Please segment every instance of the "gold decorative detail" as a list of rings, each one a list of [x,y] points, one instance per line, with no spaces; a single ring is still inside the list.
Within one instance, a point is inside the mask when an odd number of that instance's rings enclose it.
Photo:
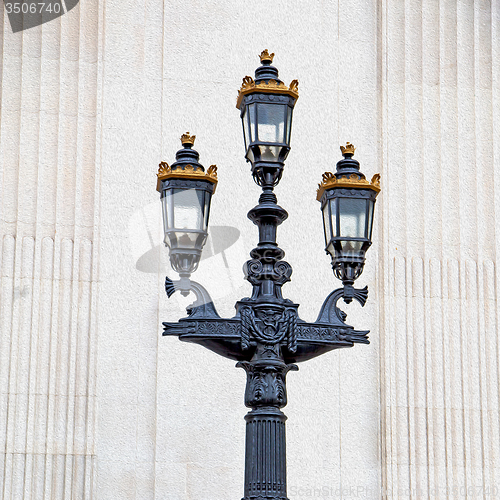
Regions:
[[[199,172],[196,168],[189,164],[188,164],[184,166],[184,169],[176,169],[176,171],[179,170],[179,172],[177,173],[184,175],[200,175],[196,173]],[[202,172],[203,174],[205,173],[203,172]]]
[[[350,142],[346,142],[346,147],[340,146],[340,148],[343,156],[344,155],[349,154],[354,155],[355,149],[354,144],[353,146]]]
[[[335,177],[333,173],[329,172],[326,172],[322,174],[323,183],[329,182],[328,181],[331,179],[335,179]]]
[[[264,85],[267,85],[267,89],[285,90],[289,90],[284,83],[280,82],[279,84],[276,80],[273,79],[270,79],[267,84],[264,83],[264,82],[259,85],[265,84]],[[256,88],[260,88],[258,84]]]
[[[194,145],[194,144],[196,137],[197,136],[193,135],[191,136],[189,132],[187,132],[181,136],[181,141],[182,145],[187,144],[189,144]]]
[[[260,60],[261,62],[268,61],[272,62],[275,54],[273,53],[269,54],[268,49],[265,49],[260,55]]]
[[[380,174],[376,174],[372,177],[371,182],[371,184],[375,187],[377,187],[380,191],[380,178],[381,178]]]
[[[317,196],[317,200],[320,201],[323,194],[326,190],[334,188],[354,188],[371,189],[377,193],[381,191],[380,182],[380,175],[376,174],[373,176],[371,182],[368,182],[363,174],[357,174],[343,175],[338,178],[330,172],[325,172],[322,177],[322,183],[318,184]]]
[[[243,79],[242,83],[242,87],[241,90],[246,90],[247,88],[251,88],[255,87],[255,83],[252,77],[250,76],[245,76]]]
[[[283,82],[279,83],[275,80],[271,79],[267,82],[261,82],[257,84],[255,82],[250,76],[245,76],[243,79],[241,88],[238,93],[237,102],[236,107],[239,109],[241,105],[244,95],[254,92],[269,93],[275,93],[289,95],[297,99],[299,98],[298,89],[298,80],[293,80],[288,88]]]
[[[168,164],[167,162],[162,162],[159,164],[158,177],[165,175],[165,176],[171,173],[171,168]]]
[[[179,166],[173,169],[165,162],[161,162],[159,165],[159,169],[157,175],[158,179],[157,184],[157,191],[161,191],[161,181],[169,178],[203,180],[211,182],[214,186],[214,192],[218,181],[217,176],[217,168],[215,165],[211,165],[205,173],[202,169],[189,164],[183,167]]]

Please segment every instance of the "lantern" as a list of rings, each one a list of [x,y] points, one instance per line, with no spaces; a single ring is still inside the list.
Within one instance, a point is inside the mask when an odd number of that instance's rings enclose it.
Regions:
[[[336,277],[342,281],[344,285],[352,285],[362,272],[364,265],[366,252],[371,244],[374,209],[375,200],[380,188],[380,175],[376,174],[369,183],[359,169],[359,162],[352,158],[355,150],[353,144],[347,143],[346,147],[340,147],[344,158],[337,163],[337,170],[335,174],[328,172],[323,175],[323,181],[319,186],[317,198],[321,203],[324,227],[326,250],[332,259],[332,265]]]
[[[161,195],[165,245],[169,247],[170,253],[170,261],[175,271],[179,273],[181,277],[188,277],[197,269],[203,247],[207,238],[211,198],[217,183],[216,166],[212,165],[206,172],[203,166],[198,162],[199,155],[193,148],[195,137],[188,132],[180,137],[183,148],[176,153],[176,162],[170,166],[164,162],[160,163],[158,174],[157,189]]]
[[[263,185],[270,182],[274,185],[279,181],[285,161],[290,149],[290,141],[293,109],[298,96],[298,80],[293,80],[288,88],[278,77],[278,70],[271,65],[274,54],[269,54],[267,48],[260,55],[262,65],[255,71],[255,80],[249,76],[245,77],[238,95],[237,104],[242,121],[247,161],[252,162],[252,172],[257,183]]]

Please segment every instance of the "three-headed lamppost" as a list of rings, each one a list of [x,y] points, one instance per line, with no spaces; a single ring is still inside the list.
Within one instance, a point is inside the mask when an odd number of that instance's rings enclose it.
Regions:
[[[210,204],[217,182],[216,166],[212,166],[206,171],[199,161],[199,154],[192,148],[195,137],[185,133],[181,139],[183,148],[177,152],[175,162],[170,166],[162,161],[158,174],[157,190],[161,193],[165,238],[165,243],[169,248],[171,265],[181,278],[175,282],[166,277],[165,288],[169,297],[178,289],[184,296],[193,291],[197,299],[187,310],[188,316],[175,323],[164,323],[164,335],[176,335],[181,340],[199,344],[223,356],[238,361],[237,366],[244,368],[247,374],[245,405],[252,409],[246,416],[246,447],[244,500],[287,500],[286,485],[285,416],[280,409],[287,404],[285,377],[288,371],[298,369],[295,363],[305,361],[334,349],[352,347],[354,343],[369,343],[366,331],[358,331],[345,323],[346,314],[336,306],[340,298],[349,303],[354,298],[364,306],[368,294],[367,287],[358,290],[352,286],[363,270],[366,251],[371,243],[375,199],[380,189],[379,174],[369,183],[360,171],[351,143],[341,148],[343,159],[338,162],[336,173],[324,173],[316,198],[321,202],[327,254],[331,256],[334,274],[344,286],[332,292],[323,303],[317,321],[309,324],[298,317],[298,305],[282,297],[281,287],[290,279],[293,268],[283,260],[284,252],[276,243],[277,228],[289,215],[278,203],[273,189],[280,181],[290,146],[292,114],[298,95],[296,79],[287,87],[278,77],[278,70],[271,65],[274,55],[265,50],[260,56],[262,65],[255,71],[255,80],[246,75],[238,95],[237,104],[242,119],[247,161],[251,162],[254,181],[263,188],[258,205],[249,211],[248,216],[259,228],[259,243],[250,253],[251,259],[244,264],[245,277],[253,286],[252,296],[236,302],[236,315],[228,320],[219,316],[207,291],[199,284],[190,280],[190,274],[196,270],[207,235]]]

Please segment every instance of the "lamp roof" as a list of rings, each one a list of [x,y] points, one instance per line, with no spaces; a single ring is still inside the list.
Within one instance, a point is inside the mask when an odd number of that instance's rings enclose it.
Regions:
[[[214,193],[215,187],[218,181],[217,176],[217,167],[211,164],[206,173],[204,167],[199,162],[199,153],[192,148],[196,137],[187,132],[181,136],[181,142],[183,146],[176,154],[176,160],[171,166],[166,162],[160,162],[157,177],[157,191],[161,191],[161,181],[171,178],[176,179],[204,180],[214,184]]]
[[[360,163],[351,157],[354,155],[355,148],[351,143],[347,142],[345,147],[340,147],[343,157],[336,165],[337,169],[336,173],[325,172],[322,177],[322,182],[318,185],[317,196],[317,200],[320,201],[325,191],[329,189],[336,188],[361,189],[370,189],[374,191],[378,194],[381,190],[380,183],[380,174],[376,174],[372,177],[371,182],[367,181],[365,175],[359,171]]]
[[[293,80],[288,87],[279,79],[277,68],[271,65],[275,53],[270,54],[266,48],[260,55],[261,66],[256,69],[255,74],[255,80],[249,76],[245,76],[238,94],[236,107],[240,109],[244,96],[255,92],[288,95],[296,99],[299,97],[298,90],[298,80]]]

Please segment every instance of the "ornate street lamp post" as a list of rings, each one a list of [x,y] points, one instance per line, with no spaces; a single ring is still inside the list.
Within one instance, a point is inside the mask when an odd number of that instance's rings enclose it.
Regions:
[[[359,163],[353,159],[354,146],[341,147],[344,158],[338,162],[336,173],[325,173],[317,195],[322,207],[327,254],[331,256],[334,273],[343,283],[343,287],[332,292],[323,303],[317,321],[309,324],[298,317],[298,305],[282,297],[281,287],[290,279],[292,271],[276,241],[277,228],[289,215],[278,205],[274,189],[281,179],[285,160],[290,150],[291,123],[294,106],[298,97],[296,80],[287,87],[278,77],[278,70],[271,66],[273,55],[266,50],[261,55],[261,66],[255,71],[255,79],[245,76],[237,101],[243,125],[247,160],[251,162],[253,179],[263,189],[258,205],[249,211],[248,216],[259,228],[259,243],[250,253],[251,259],[244,264],[245,277],[253,286],[252,296],[236,302],[236,315],[228,320],[219,316],[207,291],[199,284],[190,279],[190,274],[197,268],[202,248],[206,239],[211,198],[217,182],[215,166],[210,167],[206,173],[193,146],[195,138],[187,133],[181,137],[183,148],[176,154],[176,162],[169,166],[162,161],[159,168],[157,189],[161,193],[166,244],[169,248],[172,267],[180,274],[180,280],[173,281],[166,277],[165,287],[169,297],[177,290],[186,295],[192,290],[197,300],[187,310],[188,316],[175,323],[164,323],[164,335],[176,335],[181,340],[199,344],[223,356],[237,361],[247,374],[245,405],[251,409],[246,416],[246,450],[244,500],[287,500],[286,485],[285,416],[281,410],[287,403],[285,374],[298,369],[296,363],[308,360],[334,349],[351,347],[356,343],[368,343],[368,331],[358,331],[345,323],[346,315],[336,305],[341,297],[348,303],[355,299],[364,306],[368,294],[367,287],[361,290],[353,288],[354,281],[362,274],[366,252],[371,242],[375,198],[380,190],[378,174],[369,183],[359,169]]]

